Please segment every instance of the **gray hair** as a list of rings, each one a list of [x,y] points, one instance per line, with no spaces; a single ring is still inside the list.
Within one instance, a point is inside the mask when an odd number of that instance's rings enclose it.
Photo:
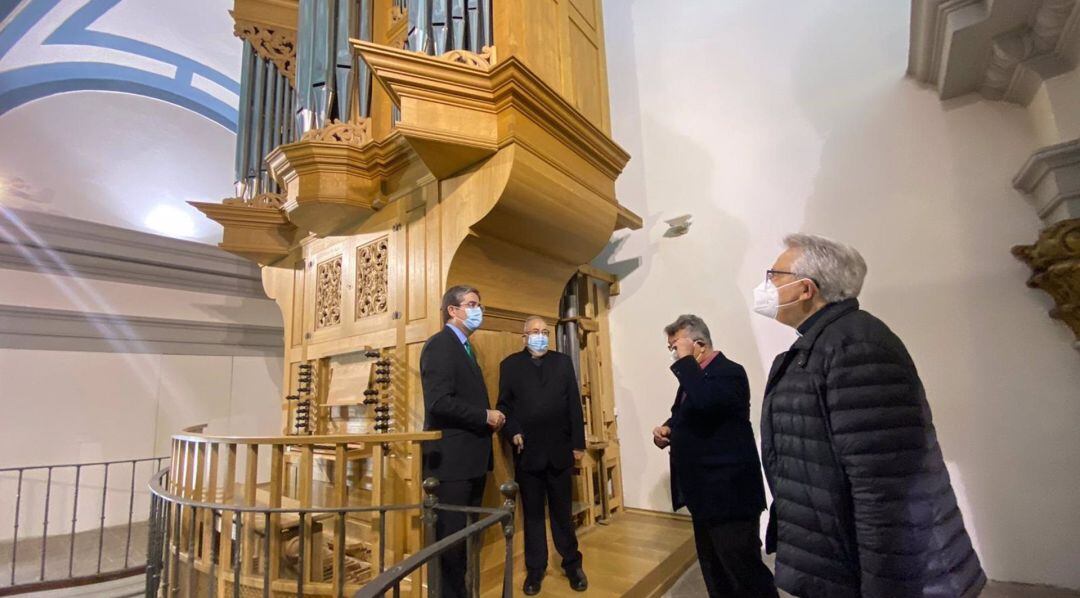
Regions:
[[[447,310],[452,306],[459,306],[467,294],[474,293],[480,296],[479,290],[472,286],[468,285],[456,285],[448,289],[443,296],[441,304],[442,320],[444,324],[449,321],[450,316]]]
[[[710,347],[712,346],[711,334],[705,322],[698,316],[691,314],[685,314],[679,316],[675,321],[664,328],[664,332],[669,336],[673,336],[678,332],[682,330],[687,330],[691,339],[695,341],[701,341]]]
[[[784,239],[784,243],[788,248],[799,249],[800,254],[793,264],[792,270],[799,276],[811,279],[817,287],[823,299],[828,303],[832,303],[856,297],[860,294],[867,271],[866,262],[857,250],[850,246],[821,236],[806,234],[789,234]]]
[[[547,326],[548,324],[545,318],[535,315],[531,315],[526,318],[524,322],[524,331],[528,331],[531,323],[535,321],[539,321],[545,325],[543,326]]]

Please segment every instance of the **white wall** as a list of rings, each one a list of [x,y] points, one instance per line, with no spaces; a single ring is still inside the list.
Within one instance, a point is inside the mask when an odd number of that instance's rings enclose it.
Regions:
[[[278,435],[281,431],[281,356],[250,353],[250,347],[225,346],[220,355],[164,354],[154,352],[155,345],[135,340],[114,343],[109,351],[44,350],[21,348],[0,348],[0,395],[4,410],[0,418],[0,468],[102,462],[170,455],[170,437],[189,425],[208,423],[210,433],[241,435]],[[270,299],[174,289],[20,270],[0,269],[0,305],[78,313],[105,314],[160,321],[281,327],[281,313]],[[12,539],[18,501],[20,538],[40,536],[43,527],[49,470],[38,470],[25,473],[20,487],[17,472],[0,472],[0,541]],[[75,468],[53,469],[48,514],[50,535],[70,533],[75,506]],[[81,473],[76,530],[98,529],[102,512],[104,467],[91,467]],[[106,526],[127,524],[133,474],[129,465],[110,467],[105,503]],[[150,463],[136,465],[134,520],[146,519],[149,501],[146,485],[155,469]],[[49,334],[49,322],[40,334]]]
[[[209,432],[242,435],[275,435],[280,433],[280,377],[283,365],[280,357],[242,356],[198,356],[0,349],[0,375],[5,407],[0,436],[0,467],[100,462],[170,455],[170,436],[193,424],[210,423]],[[48,470],[25,473],[20,504],[20,538],[41,535]],[[69,533],[74,503],[74,469],[54,469],[49,511],[50,535]],[[77,530],[97,529],[101,517],[103,468],[95,466],[81,473]],[[105,525],[123,525],[127,520],[131,482],[130,465],[110,467]],[[0,478],[0,541],[11,540],[18,487],[17,473],[1,473]],[[145,519],[149,506],[146,485],[155,468],[150,464],[139,464],[136,471],[135,521]]]
[[[604,3],[614,136],[634,157],[618,184],[619,199],[646,219],[643,231],[621,235],[607,266],[626,275],[612,315],[617,401],[624,463],[641,464],[625,481],[628,506],[670,510],[666,456],[651,445],[649,431],[666,417],[675,389],[661,328],[680,313],[695,312],[707,319],[718,347],[748,368],[754,395],[752,419],[757,427],[765,376],[774,355],[790,346],[794,332],[750,313],[749,296],[780,249],[784,233],[805,230],[847,241],[861,250],[871,267],[862,299],[864,307],[885,320],[905,341],[922,373],[958,498],[985,567],[992,578],[1080,587],[1080,433],[1080,359],[1066,327],[1046,317],[1051,300],[1024,285],[1029,270],[1009,254],[1011,245],[1032,242],[1038,233],[1038,218],[1009,181],[1039,141],[1023,108],[966,98],[941,103],[934,92],[905,79],[910,3],[906,0],[721,1],[610,0]],[[665,239],[663,220],[687,212],[695,217],[688,236]]]

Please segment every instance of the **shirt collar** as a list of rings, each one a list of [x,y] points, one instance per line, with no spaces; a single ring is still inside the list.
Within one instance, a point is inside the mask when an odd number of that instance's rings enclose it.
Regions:
[[[468,341],[467,336],[459,329],[455,326],[448,322],[446,325],[446,327],[453,331],[459,340],[462,344],[466,344]]]
[[[709,366],[721,353],[718,350],[714,350],[700,365],[701,369],[703,370]]]
[[[804,322],[797,327],[797,332],[800,336],[805,335],[808,330],[822,317],[832,304],[827,304],[807,318]]]

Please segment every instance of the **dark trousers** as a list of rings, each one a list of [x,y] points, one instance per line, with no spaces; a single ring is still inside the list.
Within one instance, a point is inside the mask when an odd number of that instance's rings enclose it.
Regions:
[[[742,520],[713,523],[693,522],[698,559],[710,598],[774,598],[778,596],[772,573],[762,561],[758,517],[748,520]]]
[[[581,567],[582,559],[572,520],[572,488],[571,479],[572,467],[557,469],[549,468],[539,471],[524,471],[518,467],[516,474],[524,516],[525,563],[528,575],[541,576],[548,566],[548,554],[545,521],[545,502],[548,508],[554,545],[561,556],[564,571],[571,572]]]
[[[466,588],[467,553],[465,542],[440,555],[440,574],[442,587],[441,598],[466,598],[469,594]],[[443,504],[476,507],[481,506],[486,479],[486,475],[474,479],[441,482],[436,493],[439,503]],[[467,515],[463,513],[444,511],[439,510],[437,514],[436,525],[436,539],[442,539],[466,527]]]

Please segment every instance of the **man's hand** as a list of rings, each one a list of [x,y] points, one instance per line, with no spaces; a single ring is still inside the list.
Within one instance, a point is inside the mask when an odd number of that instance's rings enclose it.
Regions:
[[[672,346],[675,350],[678,358],[681,359],[685,357],[694,355],[696,345],[695,341],[688,337],[682,337],[675,340]]]
[[[582,450],[573,450],[573,453],[575,461],[581,461],[586,453]]]
[[[505,416],[501,411],[488,409],[487,412],[487,425],[492,428],[492,430],[496,432],[500,430],[505,423]]]
[[[512,443],[517,451],[515,452],[521,453],[524,449],[524,439],[522,434],[516,434],[512,439]]]
[[[669,446],[670,442],[670,435],[671,431],[669,427],[665,426],[659,426],[653,429],[653,442],[658,448],[663,449]]]

